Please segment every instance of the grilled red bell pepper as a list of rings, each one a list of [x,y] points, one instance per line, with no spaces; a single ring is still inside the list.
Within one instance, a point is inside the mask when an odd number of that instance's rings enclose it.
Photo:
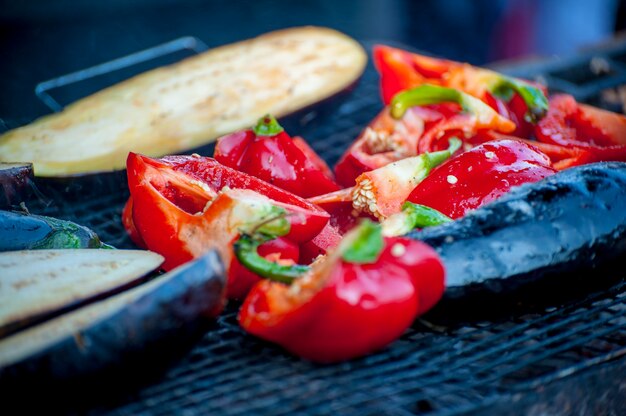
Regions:
[[[482,144],[450,160],[432,171],[411,193],[407,200],[433,208],[454,219],[461,217],[469,211],[496,199],[509,191],[511,187],[540,180],[555,173],[547,156],[534,147],[520,141],[502,140]]]
[[[400,336],[411,324],[417,316],[432,307],[441,298],[444,288],[444,268],[435,251],[422,242],[396,237],[383,237],[379,224],[366,222],[350,232],[336,249],[307,269],[276,268],[246,253],[254,253],[250,241],[238,242],[237,253],[242,263],[269,278],[257,284],[247,297],[240,311],[239,322],[245,330],[260,337],[279,344],[296,355],[318,362],[334,362],[358,357],[382,348]]]
[[[301,207],[273,200],[249,189],[231,189],[224,186],[219,193],[192,175],[160,161],[131,153],[127,163],[129,183],[132,200],[132,217],[137,233],[149,249],[159,253],[165,257],[163,268],[169,270],[196,257],[213,248],[219,251],[228,269],[228,297],[242,298],[259,278],[240,266],[232,254],[232,244],[240,232],[252,229],[265,232],[275,237],[285,235],[304,241],[318,233],[328,219],[327,214],[321,215],[326,221],[319,222],[316,213],[309,213]],[[299,259],[299,246],[290,239],[280,238],[259,246],[259,254],[274,259],[293,263]],[[290,220],[299,229],[297,234],[292,234]],[[264,224],[265,220],[274,218],[280,214],[284,217]]]
[[[582,164],[601,161],[626,161],[626,117],[618,114],[577,103],[573,96],[562,94],[553,96],[550,100],[550,106],[547,116],[539,122],[535,129],[536,136],[539,141],[563,148],[559,151],[555,150],[552,155],[555,166],[559,169]]]
[[[266,115],[260,119],[253,129],[233,133],[218,139],[214,155],[215,159],[225,165],[254,176],[302,197],[308,197],[326,193],[339,189],[338,185],[334,181],[330,170],[323,160],[300,138],[292,139],[271,115]]]
[[[549,106],[545,94],[545,88],[533,83],[510,77],[488,70],[457,62],[429,57],[386,46],[378,45],[374,49],[374,63],[381,77],[381,92],[385,103],[389,103],[397,93],[425,84],[433,84],[458,89],[484,101],[505,117],[512,120],[517,127],[514,132],[515,136],[528,137],[532,130],[532,124],[545,115]]]
[[[423,153],[443,150],[449,146],[448,140],[451,136],[466,140],[485,130],[493,130],[506,133],[514,130],[515,126],[511,121],[503,117],[483,102],[458,90],[432,85],[422,85],[416,88],[399,93],[393,99],[389,107],[384,109],[362,133],[352,146],[346,151],[335,167],[337,181],[344,186],[351,186],[356,177],[364,172],[384,166],[392,162]]]
[[[208,157],[190,156],[168,156],[158,160],[142,157],[145,162],[158,167],[169,166],[173,171],[185,173],[193,177],[199,186],[216,193],[225,187],[236,189],[249,189],[257,192],[280,204],[287,204],[288,218],[291,226],[288,238],[297,243],[308,241],[315,237],[324,227],[329,219],[329,213],[300,197],[257,178],[228,167],[221,164],[214,159]]]

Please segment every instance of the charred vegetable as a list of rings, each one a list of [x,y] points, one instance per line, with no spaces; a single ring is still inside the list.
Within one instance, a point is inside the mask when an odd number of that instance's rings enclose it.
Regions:
[[[501,198],[453,222],[411,233],[411,237],[424,241],[436,249],[445,263],[447,274],[446,298],[451,299],[476,295],[498,294],[498,298],[508,294],[520,294],[526,291],[534,298],[545,296],[554,297],[566,291],[589,287],[609,276],[593,270],[599,267],[618,264],[626,253],[626,163],[612,162],[588,165],[562,171],[539,182],[519,186]]]
[[[18,212],[0,211],[0,251],[6,251],[32,249],[55,249],[78,248],[112,248],[101,242],[97,234],[88,228],[71,222],[48,217]]]
[[[31,163],[0,163],[0,209],[4,209],[13,205],[17,205],[24,200],[32,184],[33,174],[33,168]]]
[[[137,284],[150,272],[158,268],[164,259],[159,255],[148,251],[130,250],[102,250],[83,249],[79,250],[41,250],[8,252],[0,253],[0,269],[2,273],[0,279],[0,337],[25,326],[84,304],[87,300],[92,300]]]
[[[48,383],[53,380],[55,386],[70,380],[94,380],[104,372],[124,371],[124,376],[120,382],[136,373],[141,373],[162,365],[169,360],[174,352],[189,347],[206,328],[207,322],[223,308],[225,281],[223,266],[216,253],[211,252],[202,257],[138,287],[84,307],[0,340],[0,387],[4,391],[19,391],[25,387]]]

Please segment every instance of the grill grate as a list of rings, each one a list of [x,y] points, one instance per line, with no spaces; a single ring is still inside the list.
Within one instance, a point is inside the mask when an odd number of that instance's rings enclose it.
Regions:
[[[395,343],[383,351],[361,359],[334,365],[316,365],[291,356],[274,346],[247,335],[239,327],[236,320],[238,304],[232,303],[192,351],[159,379],[127,396],[95,404],[92,413],[135,414],[148,411],[153,414],[187,413],[236,415],[305,413],[309,414],[350,413],[362,415],[385,413],[391,415],[458,414],[537,387],[626,355],[626,282],[622,281],[606,291],[569,303],[495,318],[492,322],[446,323],[446,327],[419,320]],[[324,110],[312,110],[286,123],[287,130],[304,135],[330,164],[334,164],[346,147],[381,108],[375,70],[369,65],[360,83],[347,99]],[[51,188],[41,187],[45,197],[30,205],[31,211],[73,220],[96,230],[104,241],[120,248],[133,248],[121,225],[120,214],[128,193],[116,183],[114,192],[104,192],[77,200],[60,197]],[[591,54],[563,62],[507,68],[508,72],[529,77],[538,75],[546,79],[551,87],[573,93],[578,97],[595,103],[600,91],[626,84],[626,43],[615,49],[601,52],[610,67],[609,76],[589,77]]]

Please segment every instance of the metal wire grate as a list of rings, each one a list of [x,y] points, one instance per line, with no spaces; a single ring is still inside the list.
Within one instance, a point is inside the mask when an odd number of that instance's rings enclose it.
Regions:
[[[316,365],[289,355],[279,348],[247,335],[239,327],[236,320],[238,304],[232,303],[192,351],[159,379],[122,399],[97,404],[92,413],[138,414],[144,412],[167,415],[172,413],[244,415],[255,414],[387,414],[392,415],[457,414],[469,410],[478,411],[482,405],[553,382],[585,369],[592,369],[626,354],[626,281],[607,290],[570,303],[496,318],[492,321],[447,323],[445,327],[419,320],[396,342],[381,352],[361,359],[334,365]],[[288,121],[287,130],[304,136],[329,163],[333,164],[359,132],[381,108],[375,71],[370,65],[360,83],[347,99],[321,110],[315,109]],[[111,191],[86,191],[82,198],[66,198],[43,186],[42,191],[47,196],[29,206],[32,211],[75,221],[95,229],[106,242],[121,248],[133,246],[121,226],[120,213],[128,195],[119,176]],[[613,71],[608,78],[586,80],[575,71],[590,63],[591,56],[580,57],[557,70],[550,66],[508,69],[524,76],[538,74],[547,79],[552,87],[567,91],[567,83],[575,82],[574,92],[587,91],[583,98],[592,101],[601,91],[626,84],[626,72],[619,62],[626,59],[626,48],[622,45],[616,51],[603,53]]]

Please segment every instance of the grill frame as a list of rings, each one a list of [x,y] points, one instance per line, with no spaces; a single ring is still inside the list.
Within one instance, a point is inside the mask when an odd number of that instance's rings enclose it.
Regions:
[[[577,391],[592,376],[604,384],[596,389],[599,394],[613,391],[626,364],[626,281],[622,280],[605,290],[559,304],[537,306],[493,317],[492,321],[439,323],[419,320],[397,341],[385,350],[361,359],[333,365],[317,365],[293,357],[275,346],[245,334],[236,323],[237,303],[231,303],[197,345],[175,365],[142,385],[112,396],[93,397],[72,410],[97,414],[177,413],[262,414],[321,414],[334,413],[349,414],[432,415],[485,414],[506,408],[508,401],[517,403],[515,411],[520,413],[554,399],[540,391]],[[92,228],[108,243],[120,248],[134,247],[121,226],[120,214],[128,194],[123,173],[92,177],[78,182],[45,180],[36,182],[42,195],[28,204],[31,212],[72,220]],[[282,122],[288,131],[304,136],[328,163],[333,165],[357,134],[382,108],[378,94],[377,76],[370,62],[360,82],[349,95],[290,117]],[[580,100],[595,103],[600,91],[626,84],[626,46],[626,41],[569,58],[521,65],[499,65],[498,69],[513,75],[546,81],[551,90],[570,93]],[[594,58],[605,59],[613,70],[610,76],[585,78],[578,75]],[[25,120],[0,123],[8,128],[23,124]],[[607,409],[620,405],[619,401],[606,404]],[[369,52],[375,42],[364,42]],[[203,152],[210,155],[212,149],[209,145]],[[602,406],[600,397],[593,405]]]

